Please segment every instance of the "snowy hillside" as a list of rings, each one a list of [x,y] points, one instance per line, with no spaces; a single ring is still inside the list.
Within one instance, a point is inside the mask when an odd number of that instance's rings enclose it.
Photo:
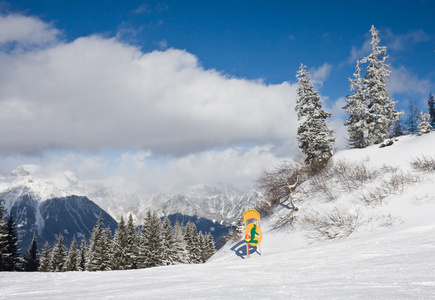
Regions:
[[[0,298],[9,299],[56,299],[60,297],[72,299],[105,299],[109,297],[135,299],[227,299],[231,298],[290,299],[435,299],[435,167],[429,164],[435,160],[435,132],[422,136],[403,136],[391,146],[383,148],[375,145],[366,149],[341,151],[334,156],[328,169],[302,183],[295,194],[295,201],[300,210],[295,213],[287,202],[278,205],[272,214],[262,220],[263,239],[261,244],[249,260],[246,256],[245,243],[239,240],[227,244],[221,249],[204,265],[180,265],[141,270],[88,273],[0,273]]]

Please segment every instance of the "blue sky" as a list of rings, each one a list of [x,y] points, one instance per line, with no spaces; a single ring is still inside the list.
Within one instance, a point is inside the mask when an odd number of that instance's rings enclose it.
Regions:
[[[325,96],[337,98],[349,92],[347,78],[352,75],[355,62],[349,62],[352,48],[360,50],[369,37],[369,30],[372,24],[380,31],[381,44],[387,46],[392,67],[397,68],[403,66],[420,80],[435,81],[435,72],[431,64],[435,59],[435,25],[433,21],[434,2],[429,0],[417,1],[275,1],[268,2],[262,1],[112,1],[24,1],[16,0],[2,5],[9,11],[35,16],[61,30],[65,39],[70,41],[82,36],[101,34],[108,37],[118,36],[127,43],[140,47],[144,52],[171,47],[185,50],[197,56],[203,67],[215,69],[231,76],[253,79],[261,78],[268,83],[278,83],[295,80],[294,76],[300,63],[306,64],[309,68],[316,69],[327,63],[333,67],[321,90]]]
[[[31,1],[15,0],[0,2],[0,59],[3,66],[0,99],[4,116],[1,126],[4,139],[0,152],[4,173],[16,164],[35,163],[54,169],[72,169],[85,179],[105,176],[140,177],[151,186],[158,186],[164,178],[189,184],[201,181],[226,181],[246,186],[261,169],[297,155],[298,151],[295,137],[297,122],[293,109],[296,84],[295,74],[301,62],[306,64],[328,110],[333,113],[331,124],[337,135],[337,148],[344,148],[345,130],[342,125],[344,98],[349,92],[348,78],[353,74],[356,61],[370,52],[370,28],[372,24],[378,29],[382,47],[386,45],[392,70],[389,85],[390,95],[405,112],[409,101],[415,101],[420,109],[426,110],[426,100],[435,83],[435,23],[433,19],[434,1],[125,1]]]

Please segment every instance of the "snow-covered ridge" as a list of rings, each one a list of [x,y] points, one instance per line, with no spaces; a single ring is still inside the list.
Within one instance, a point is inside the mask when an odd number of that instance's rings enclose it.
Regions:
[[[49,199],[75,195],[88,197],[117,220],[131,213],[141,223],[146,213],[150,209],[163,215],[167,215],[179,213],[185,215],[201,217],[227,224],[231,223],[240,215],[242,211],[256,202],[260,196],[254,191],[242,192],[233,186],[221,183],[211,184],[197,184],[180,193],[157,193],[151,194],[131,189],[121,179],[111,178],[107,180],[95,181],[82,181],[71,171],[60,172],[47,175],[41,167],[33,165],[21,165],[11,172],[10,176],[0,180],[0,194],[5,201],[5,207],[7,211],[14,205],[14,201],[24,195],[28,195],[38,202],[43,202]]]
[[[21,165],[11,172],[11,176],[5,179],[0,186],[0,193],[5,203],[5,207],[7,211],[13,206],[15,200],[23,196],[27,195],[34,200],[38,202],[43,202],[49,199],[64,197],[72,195],[73,191],[72,189],[63,189],[68,186],[63,183],[69,181],[67,176],[71,176],[71,174],[66,172],[64,178],[60,177],[55,180],[49,180],[42,178],[38,175],[38,171],[40,171],[40,167],[35,165]]]

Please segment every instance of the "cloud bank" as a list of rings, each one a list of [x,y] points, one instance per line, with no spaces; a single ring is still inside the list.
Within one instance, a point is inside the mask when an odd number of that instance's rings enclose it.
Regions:
[[[117,172],[140,176],[151,185],[160,180],[172,178],[173,182],[209,180],[221,178],[240,183],[265,166],[276,161],[275,154],[281,152],[291,156],[297,147],[296,140],[297,118],[294,110],[296,93],[296,86],[286,82],[274,85],[266,85],[260,80],[256,81],[234,78],[213,70],[204,69],[196,56],[183,50],[171,49],[146,53],[115,38],[106,38],[98,35],[84,37],[68,42],[59,39],[60,32],[52,26],[32,17],[14,15],[0,17],[0,105],[0,155],[6,157],[21,156],[32,157],[55,153],[54,158],[42,160],[56,168],[71,168],[83,176],[104,173],[113,175]],[[108,150],[119,151],[115,158],[102,157],[101,153]]]
[[[173,49],[143,53],[136,48],[122,43],[114,39],[109,39],[98,36],[81,37],[69,43],[58,43],[54,46],[18,53],[0,53],[0,69],[0,131],[4,140],[0,146],[0,153],[35,153],[47,150],[65,150],[98,151],[102,149],[124,149],[137,148],[150,150],[156,154],[181,154],[249,142],[264,144],[270,142],[290,139],[295,136],[296,120],[294,110],[295,87],[287,83],[276,85],[266,85],[259,81],[251,81],[228,77],[213,70],[204,70],[195,56],[185,51]]]

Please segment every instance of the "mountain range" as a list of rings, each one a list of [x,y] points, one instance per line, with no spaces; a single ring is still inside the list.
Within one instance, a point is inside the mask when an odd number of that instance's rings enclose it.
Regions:
[[[89,238],[101,212],[103,216],[104,224],[114,230],[122,215],[125,219],[131,212],[137,225],[141,225],[148,210],[156,211],[161,217],[168,216],[173,223],[178,220],[183,225],[190,221],[195,222],[199,231],[211,232],[215,240],[222,242],[222,238],[245,209],[253,206],[260,196],[259,192],[253,191],[243,192],[232,186],[219,183],[211,185],[198,185],[192,186],[182,193],[161,193],[149,194],[128,189],[117,188],[103,181],[80,181],[73,172],[68,171],[47,177],[40,167],[33,165],[21,165],[0,181],[0,199],[3,203],[7,214],[13,213],[17,225],[21,248],[22,252],[26,251],[35,231],[38,237],[38,244],[40,248],[46,240],[51,244],[58,239],[59,232],[63,235],[65,245],[69,245],[74,235],[79,239],[83,236]]]

